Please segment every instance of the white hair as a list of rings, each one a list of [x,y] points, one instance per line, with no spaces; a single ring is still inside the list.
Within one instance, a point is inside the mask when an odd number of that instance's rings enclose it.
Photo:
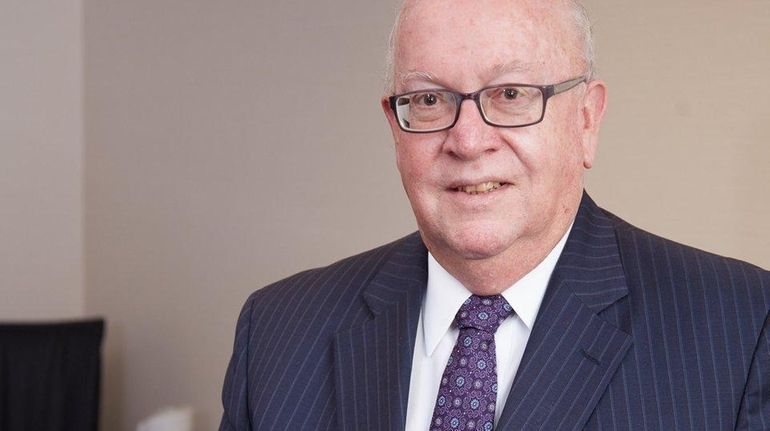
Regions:
[[[581,39],[582,51],[582,56],[586,73],[586,79],[590,80],[597,76],[597,68],[592,26],[587,10],[579,0],[569,0],[570,10],[577,33]],[[390,33],[389,38],[385,62],[384,78],[385,92],[392,95],[395,91],[395,61],[396,39],[398,31],[404,15],[404,0],[402,0],[396,10],[396,16]]]

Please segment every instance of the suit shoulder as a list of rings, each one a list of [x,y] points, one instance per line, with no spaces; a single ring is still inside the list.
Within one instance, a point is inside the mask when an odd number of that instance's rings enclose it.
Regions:
[[[414,242],[419,234],[414,233],[390,243],[347,257],[325,266],[305,270],[270,284],[253,292],[246,301],[247,306],[251,305],[252,310],[277,308],[332,307],[327,309],[330,313],[332,308],[338,308],[341,301],[351,301],[359,299],[361,291],[377,273],[380,268],[387,260],[389,256],[405,242]]]
[[[689,288],[700,288],[707,292],[717,289],[731,289],[738,294],[747,294],[752,300],[764,304],[766,309],[770,307],[770,272],[747,262],[709,252],[659,236],[634,226],[614,215],[605,211],[614,224],[621,255],[626,273],[639,277],[672,278],[681,285],[685,285]]]

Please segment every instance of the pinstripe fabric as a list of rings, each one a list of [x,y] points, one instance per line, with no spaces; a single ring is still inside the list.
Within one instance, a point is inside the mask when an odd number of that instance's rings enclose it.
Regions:
[[[662,239],[633,227],[597,207],[586,195],[548,288],[497,430],[770,430],[770,273],[748,264],[714,255]],[[413,345],[427,277],[427,251],[416,233],[398,241],[326,267],[303,272],[253,293],[246,302],[238,320],[233,355],[226,375],[223,396],[224,414],[220,430],[403,430]]]
[[[224,414],[219,430],[283,430],[394,429],[403,428],[412,348],[422,299],[427,279],[427,252],[417,233],[396,242],[323,268],[303,272],[257,291],[248,298],[238,319],[233,355],[226,374],[223,395]],[[348,413],[344,417],[337,414],[338,408]]]

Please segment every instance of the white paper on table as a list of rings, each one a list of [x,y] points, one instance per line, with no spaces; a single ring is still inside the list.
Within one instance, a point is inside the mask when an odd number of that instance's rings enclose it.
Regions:
[[[187,406],[183,406],[164,409],[141,421],[137,427],[137,431],[192,431],[193,417],[193,411],[191,407]]]

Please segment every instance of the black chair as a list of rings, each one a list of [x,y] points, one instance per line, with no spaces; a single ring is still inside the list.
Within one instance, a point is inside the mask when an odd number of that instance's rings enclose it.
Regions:
[[[57,323],[26,323],[0,324],[0,431],[98,431],[98,416],[100,392],[101,347],[104,330],[104,319]]]

